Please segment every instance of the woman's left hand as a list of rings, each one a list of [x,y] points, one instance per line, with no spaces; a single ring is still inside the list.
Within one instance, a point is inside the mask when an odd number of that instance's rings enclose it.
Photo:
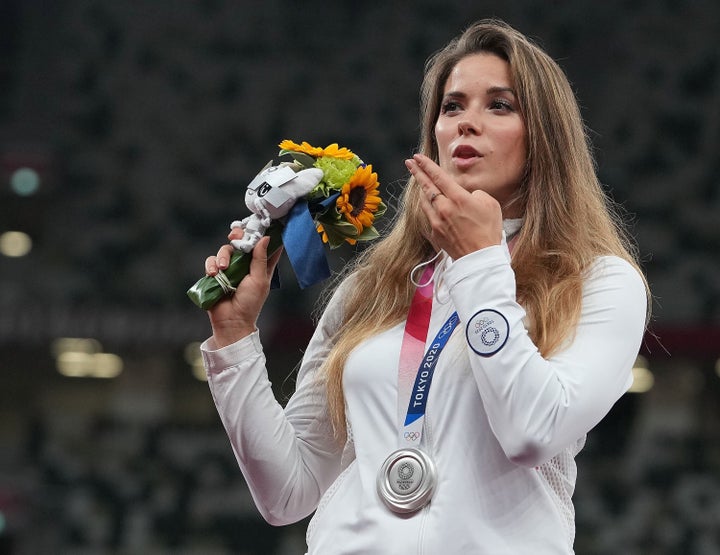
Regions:
[[[486,247],[500,244],[502,240],[502,210],[497,200],[482,190],[467,191],[462,187],[444,170],[427,156],[415,154],[413,158],[406,161],[406,165],[418,184],[422,188],[421,206],[428,219],[431,229],[430,241],[438,248],[445,250],[452,258],[456,259]]]

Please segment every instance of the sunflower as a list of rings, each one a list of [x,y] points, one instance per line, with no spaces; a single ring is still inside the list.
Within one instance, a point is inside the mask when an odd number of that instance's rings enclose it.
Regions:
[[[326,157],[337,158],[347,160],[351,160],[355,158],[355,154],[346,147],[340,147],[336,142],[324,148],[320,147],[314,147],[305,141],[300,144],[294,142],[286,139],[279,144],[280,149],[288,151],[304,153],[315,158]]]
[[[337,200],[336,205],[339,212],[344,215],[346,220],[354,226],[359,234],[365,229],[373,226],[374,216],[381,204],[381,200],[378,189],[377,173],[372,172],[372,165],[360,166],[349,181],[343,185],[340,195]]]

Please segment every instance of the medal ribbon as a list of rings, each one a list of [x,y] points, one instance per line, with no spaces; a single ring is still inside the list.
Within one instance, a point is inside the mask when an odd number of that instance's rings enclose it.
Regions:
[[[398,411],[399,433],[398,441],[400,447],[420,445],[428,396],[437,361],[448,340],[459,321],[458,312],[453,313],[444,324],[423,356],[429,327],[432,307],[434,265],[429,265],[424,271],[419,283],[424,285],[417,287],[412,300],[405,326],[398,369]],[[510,237],[507,248],[512,252],[522,220],[504,220],[503,225],[506,237]]]
[[[453,313],[437,334],[427,351],[423,355],[429,327],[432,306],[433,284],[431,279],[433,268],[427,267],[420,281],[426,285],[417,288],[413,297],[405,326],[398,370],[398,403],[399,447],[419,445],[421,438],[428,396],[438,358],[459,321],[457,313]]]

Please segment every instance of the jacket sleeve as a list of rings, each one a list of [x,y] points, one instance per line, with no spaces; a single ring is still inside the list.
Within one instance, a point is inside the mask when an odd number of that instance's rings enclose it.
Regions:
[[[583,287],[582,311],[576,331],[559,352],[547,359],[543,358],[529,336],[524,323],[525,311],[516,301],[516,285],[507,248],[504,244],[472,253],[452,263],[446,274],[451,296],[460,317],[474,376],[494,433],[509,459],[521,465],[532,467],[542,464],[582,437],[601,420],[632,383],[632,367],[643,337],[647,307],[643,279],[628,262],[613,256],[599,257],[589,271]]]
[[[267,374],[265,358],[257,332],[229,346],[214,350],[212,337],[204,342],[201,349],[207,373],[210,391],[240,467],[258,509],[266,521],[274,525],[283,525],[298,521],[314,511],[322,495],[340,472],[341,446],[334,437],[327,409],[325,383],[318,371],[332,345],[332,338],[341,318],[337,293],[320,320],[303,358],[298,374],[295,391],[284,410],[275,397]]]

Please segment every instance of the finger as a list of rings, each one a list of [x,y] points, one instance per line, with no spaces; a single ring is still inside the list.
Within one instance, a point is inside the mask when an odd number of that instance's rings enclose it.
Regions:
[[[422,189],[422,194],[420,196],[421,207],[431,221],[434,219],[433,208],[433,203],[438,200],[440,196],[445,195],[432,182],[430,178],[424,170],[419,165],[415,159],[410,159],[405,161],[406,166],[414,177],[416,182]]]
[[[420,177],[423,188],[429,199],[435,194],[444,193],[444,189],[443,178],[445,177],[440,168],[429,158],[420,154],[414,154],[413,161],[418,169],[417,174]]]
[[[438,212],[435,205],[437,200],[436,196],[435,202],[431,201],[432,193],[430,196],[424,191],[419,195],[420,207],[425,215],[430,225],[430,232],[432,233],[434,229],[442,228],[442,214]]]
[[[223,245],[219,250],[216,258],[216,262],[217,268],[222,270],[226,269],[229,265],[230,259],[234,251],[233,245]]]
[[[268,236],[263,236],[257,243],[252,252],[252,257],[249,270],[250,274],[261,279],[267,279],[268,275],[268,253],[267,251],[270,239]]]
[[[216,263],[217,257],[215,256],[208,256],[205,262],[205,271],[206,275],[211,276],[211,277],[217,274],[218,271],[217,262]]]
[[[423,201],[423,208],[426,209],[432,206],[434,201],[444,194],[441,191],[432,180],[428,174],[420,167],[416,161],[411,159],[412,160],[406,160],[406,165],[415,179],[416,183],[423,190],[420,196]]]
[[[406,166],[415,179],[416,182],[422,189],[423,194],[421,196],[427,200],[435,193],[440,191],[436,188],[429,175],[426,173],[415,159],[409,159],[405,161]]]
[[[419,175],[423,189],[427,194],[429,199],[434,194],[444,194],[448,199],[460,200],[469,193],[459,185],[435,162],[427,156],[420,154],[415,154],[412,159],[417,168],[416,179]]]
[[[445,197],[444,193],[440,192],[433,192],[430,196],[429,201],[431,205],[437,200],[442,197]]]
[[[233,227],[227,237],[229,241],[237,240],[241,239],[244,235],[244,231],[242,228],[238,227]]]

